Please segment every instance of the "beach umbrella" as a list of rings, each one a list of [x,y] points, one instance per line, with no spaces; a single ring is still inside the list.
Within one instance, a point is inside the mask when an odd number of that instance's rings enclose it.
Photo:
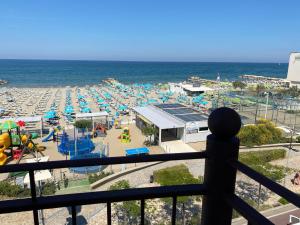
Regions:
[[[100,98],[96,101],[99,103],[103,103],[104,101],[104,99]]]
[[[90,113],[91,112],[90,108],[86,107],[82,109],[82,112],[86,113]]]
[[[18,127],[18,126],[15,122],[11,120],[8,120],[4,122],[1,127],[3,130],[10,130]]]
[[[127,106],[125,105],[119,105],[118,110],[123,111],[127,109]]]
[[[48,119],[52,119],[52,118],[56,117],[56,112],[54,111],[48,111],[44,117],[44,118]]]

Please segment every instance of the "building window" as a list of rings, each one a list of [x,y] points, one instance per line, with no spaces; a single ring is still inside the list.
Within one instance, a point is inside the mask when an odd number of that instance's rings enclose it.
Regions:
[[[198,129],[188,129],[187,132],[187,134],[191,134],[198,133]]]
[[[208,129],[208,127],[200,127],[199,129],[199,133],[201,131],[207,131]]]

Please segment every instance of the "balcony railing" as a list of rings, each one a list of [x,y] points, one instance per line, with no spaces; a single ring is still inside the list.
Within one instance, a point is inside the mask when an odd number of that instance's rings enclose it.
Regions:
[[[57,161],[11,165],[0,167],[0,173],[24,171],[28,171],[30,180],[31,198],[0,201],[0,213],[8,213],[26,211],[32,211],[35,225],[39,224],[38,210],[62,207],[71,207],[72,217],[72,223],[76,225],[76,206],[103,203],[107,204],[107,225],[112,224],[111,204],[115,202],[134,200],[140,200],[141,219],[140,217],[141,224],[145,224],[145,199],[172,197],[172,211],[171,224],[175,225],[176,221],[176,211],[177,197],[182,196],[203,195],[201,222],[202,225],[231,225],[233,208],[239,212],[251,225],[258,224],[264,225],[273,223],[270,221],[235,194],[235,184],[237,171],[241,172],[258,182],[275,193],[283,197],[296,206],[300,208],[300,197],[296,194],[283,187],[238,161],[239,141],[235,136],[239,131],[241,124],[239,115],[233,110],[226,108],[219,108],[210,115],[208,123],[212,134],[208,136],[206,152],[188,153],[164,154],[155,155],[124,157],[116,157],[93,159],[88,159],[65,161]],[[128,190],[105,191],[38,197],[36,193],[36,186],[35,182],[34,171],[40,170],[66,168],[86,166],[106,165],[161,161],[183,160],[192,159],[205,159],[205,165],[204,184],[181,185],[126,189]]]

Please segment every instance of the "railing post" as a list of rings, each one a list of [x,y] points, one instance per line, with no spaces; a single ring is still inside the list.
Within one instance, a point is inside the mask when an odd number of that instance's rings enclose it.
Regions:
[[[238,159],[239,141],[235,136],[239,132],[241,125],[241,120],[239,115],[232,109],[223,107],[217,109],[212,112],[208,120],[208,126],[212,134],[207,137],[207,147],[206,145],[207,158],[205,162],[204,183],[207,189],[207,195],[204,195],[203,200],[201,222],[202,225],[230,225],[231,223],[233,209],[226,202],[224,196],[233,194],[235,189],[236,173],[237,171],[226,162]]]

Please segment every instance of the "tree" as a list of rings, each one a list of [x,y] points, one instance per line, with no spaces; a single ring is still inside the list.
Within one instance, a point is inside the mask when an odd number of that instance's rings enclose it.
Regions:
[[[255,123],[257,122],[258,106],[259,106],[258,99],[260,95],[265,89],[265,88],[264,84],[257,84],[256,89],[255,87],[256,97],[256,104],[255,119]]]
[[[234,81],[232,84],[233,88],[235,89],[240,88],[240,90],[244,89],[247,85],[247,84],[241,81]]]
[[[92,121],[90,120],[77,120],[74,124],[74,125],[76,128],[81,129],[92,128]]]
[[[156,134],[157,133],[157,129],[153,126],[149,125],[147,126],[142,129],[142,133],[147,137],[150,137],[150,146],[152,143],[152,136]]]
[[[137,201],[124,201],[126,202],[119,203],[115,203],[114,205],[116,209],[116,215],[121,222],[121,224],[138,224],[138,219],[140,216],[140,206],[139,206]],[[109,190],[118,190],[129,189],[130,187],[129,181],[127,180],[121,180],[117,182],[109,187]]]
[[[284,96],[292,97],[295,98],[300,96],[300,90],[296,87],[298,86],[293,86],[287,89],[281,90],[280,93],[281,94]]]
[[[266,90],[266,88],[264,84],[257,84],[256,88],[255,89],[255,90],[258,96],[259,95],[262,93],[262,92]]]
[[[83,134],[85,129],[89,129],[92,128],[92,121],[90,120],[77,120],[74,124],[74,125],[76,128],[81,130],[82,132]]]

